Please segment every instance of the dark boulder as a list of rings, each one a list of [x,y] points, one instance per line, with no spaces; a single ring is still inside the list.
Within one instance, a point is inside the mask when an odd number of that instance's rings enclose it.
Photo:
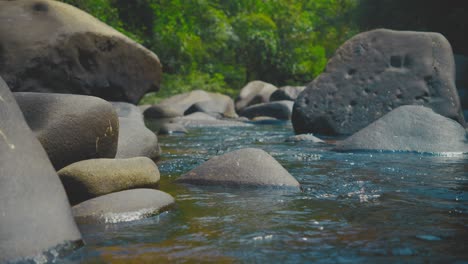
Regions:
[[[421,106],[401,106],[382,117],[365,128],[359,131],[345,140],[337,144],[336,150],[342,151],[363,150],[407,151],[412,152],[432,153],[455,152],[468,152],[468,143],[465,130],[459,123],[438,114],[429,108]]]
[[[249,106],[257,104],[270,102],[269,101],[271,94],[277,90],[277,87],[271,84],[261,81],[252,81],[245,86],[241,89],[240,93],[235,102],[235,107],[238,112]]]
[[[57,170],[75,162],[87,159],[100,158],[114,158],[117,150],[117,142],[119,134],[119,127],[118,118],[115,111],[110,103],[99,98],[90,96],[63,94],[35,93],[15,93],[15,97],[24,115],[29,126],[34,132],[46,151],[52,163]]]
[[[267,103],[253,105],[245,108],[240,112],[240,116],[243,116],[252,119],[256,117],[270,117],[275,118],[281,120],[290,120],[293,106],[295,102],[291,101],[283,100],[285,101],[278,101]]]
[[[86,160],[71,164],[66,167],[61,169],[58,174],[65,188],[71,204],[74,205],[93,198],[115,192],[132,189],[141,188],[157,188],[159,183],[160,177],[159,170],[151,159],[144,157],[126,159],[98,159]]]
[[[162,74],[162,68],[157,56],[142,46],[88,14],[74,7],[58,1],[44,0],[33,1],[27,0],[17,0],[15,1],[0,1],[0,73],[13,91],[18,92],[30,91],[39,92],[71,93],[97,96],[112,101],[123,101],[137,103],[144,94],[151,90],[158,90]]]
[[[365,127],[390,111],[402,105],[422,105],[432,108],[435,112],[455,120],[464,126],[465,122],[461,110],[459,98],[455,86],[455,68],[452,50],[448,42],[441,34],[424,32],[396,31],[381,29],[359,34],[342,45],[328,63],[325,72],[308,85],[295,101],[292,120],[296,134],[311,133],[332,135],[343,134],[351,134]]]
[[[287,172],[274,158],[261,149],[247,148],[234,151],[220,156],[216,156],[178,178],[176,182],[203,185],[234,186],[280,187],[299,189],[300,186],[296,179]]]
[[[43,148],[27,125],[21,112],[5,82],[0,77],[0,215],[0,263],[7,263],[40,257],[45,257],[44,252],[51,250],[61,253],[65,250],[81,245],[81,236],[74,222],[66,195],[62,185]]]
[[[77,223],[113,223],[133,221],[153,216],[167,209],[175,203],[174,198],[170,195],[161,191],[150,189],[136,189],[113,193],[98,197],[81,203],[72,207],[73,214]]]
[[[280,87],[279,89],[272,93],[269,100],[270,102],[286,100],[295,101],[298,96],[306,87],[304,86],[283,86],[285,87]]]

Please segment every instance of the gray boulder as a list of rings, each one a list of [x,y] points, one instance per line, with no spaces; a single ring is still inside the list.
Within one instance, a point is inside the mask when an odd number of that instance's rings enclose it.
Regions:
[[[175,203],[174,198],[168,194],[157,190],[149,189],[134,189],[110,194],[91,199],[72,207],[73,214],[77,223],[113,223],[133,221],[153,216],[167,209]]]
[[[181,116],[190,114],[196,112],[202,112],[214,115],[220,115],[224,117],[234,118],[237,117],[234,107],[234,101],[228,96],[216,93],[211,93],[201,90],[195,90],[190,92],[179,94],[163,100],[158,105],[167,111],[174,112]]]
[[[296,179],[287,172],[274,158],[261,149],[247,148],[238,150],[219,156],[215,156],[201,165],[181,176],[176,181],[176,182],[203,185],[234,186],[282,187],[298,189],[300,186]]]
[[[236,100],[235,103],[236,110],[239,112],[245,108],[252,105],[257,104],[270,102],[269,101],[271,94],[277,90],[277,87],[271,84],[261,81],[252,81],[242,88],[239,95]]]
[[[279,89],[272,93],[269,100],[270,102],[286,100],[295,101],[298,96],[306,87],[304,86],[283,86],[285,87],[280,87]]]
[[[34,1],[24,0],[0,1],[0,73],[13,91],[18,92],[28,91],[39,92],[71,93],[97,96],[112,101],[123,101],[137,103],[148,90],[159,90],[162,73],[162,68],[158,58],[155,54],[88,14],[74,7],[58,1],[46,0]]]
[[[119,120],[120,126],[120,130],[118,142],[118,147],[117,152],[115,157],[118,158],[147,157],[151,159],[157,159],[160,157],[161,151],[160,147],[158,143],[158,139],[156,134],[145,126],[145,124],[138,119],[120,117]]]
[[[468,143],[465,129],[458,123],[434,112],[429,108],[421,106],[402,106],[397,108],[345,140],[337,144],[336,151],[369,150],[404,151],[428,153],[457,152],[468,152]]]
[[[75,162],[88,159],[99,158],[114,158],[117,150],[117,143],[119,135],[119,124],[117,115],[111,104],[99,98],[90,96],[63,94],[35,93],[15,93],[15,97],[24,115],[29,126],[34,132],[46,151],[52,163],[57,170]]]
[[[292,101],[282,100],[284,101],[278,101],[267,103],[253,105],[245,108],[240,112],[240,115],[251,119],[262,116],[263,117],[272,117],[281,120],[290,120],[294,102]]]
[[[96,197],[111,193],[130,189],[143,188],[157,188],[159,183],[160,177],[159,170],[151,159],[144,157],[126,159],[95,159],[82,161],[69,165],[57,172],[64,186],[71,204],[74,205]]]
[[[422,105],[432,108],[435,112],[455,120],[464,126],[465,122],[461,110],[459,98],[455,86],[455,68],[452,50],[450,44],[441,34],[424,32],[396,31],[381,29],[359,34],[342,45],[328,63],[326,70],[311,83],[307,87],[298,97],[295,102],[292,118],[294,129],[297,134],[306,133],[314,133],[331,135],[344,134],[352,134],[365,127],[382,116],[401,105]]]
[[[61,253],[81,245],[81,236],[73,219],[68,201],[62,185],[43,148],[27,125],[21,112],[5,82],[0,77],[0,215],[0,263],[7,263],[21,261],[41,256],[47,251],[54,250]]]
[[[141,121],[142,125],[144,122],[144,117],[138,106],[129,103],[123,102],[110,102],[114,108],[119,118],[121,117],[126,118],[128,118],[137,121]]]

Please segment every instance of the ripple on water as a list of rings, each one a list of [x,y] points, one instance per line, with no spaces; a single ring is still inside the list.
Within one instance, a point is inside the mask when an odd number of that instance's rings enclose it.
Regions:
[[[198,262],[209,259],[218,262],[336,263],[345,262],[361,263],[394,262],[446,262],[467,261],[466,238],[468,234],[468,155],[458,153],[434,153],[430,154],[389,152],[366,152],[340,153],[331,151],[332,146],[325,144],[310,144],[306,142],[285,142],[293,133],[290,124],[243,127],[193,129],[184,137],[161,137],[160,143],[164,153],[159,166],[161,174],[161,188],[176,198],[177,208],[161,215],[134,222],[103,227],[84,226],[82,231],[87,243],[86,248],[75,253],[70,259],[87,261],[98,260],[106,262],[132,260],[138,262],[164,261],[179,262]],[[261,148],[270,153],[302,184],[303,192],[295,193],[256,189],[236,189],[179,185],[172,183],[177,177],[216,155],[247,147]]]

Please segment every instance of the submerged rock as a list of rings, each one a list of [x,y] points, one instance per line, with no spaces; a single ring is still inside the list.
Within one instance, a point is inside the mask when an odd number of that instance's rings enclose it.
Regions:
[[[161,191],[150,189],[136,189],[113,193],[88,200],[72,207],[73,214],[77,223],[113,223],[133,221],[153,216],[165,210],[176,202],[174,198],[170,195]]]
[[[316,143],[324,143],[326,142],[314,136],[312,135],[314,134],[299,134],[301,135],[296,135],[288,138],[286,141],[287,142],[293,142],[306,141]]]
[[[421,106],[401,106],[382,117],[365,128],[359,131],[345,140],[337,144],[336,151],[369,150],[404,151],[432,153],[457,152],[468,152],[468,143],[465,130],[459,123],[438,114],[429,108]]]
[[[162,135],[175,134],[184,134],[188,133],[187,129],[181,124],[177,123],[166,123],[161,126],[161,127],[158,134]]]
[[[197,112],[189,115],[173,119],[173,121],[182,125],[186,127],[235,127],[250,126],[250,124],[238,121],[234,119],[218,119],[210,115],[201,112]]]
[[[27,0],[17,0],[13,1],[0,1],[0,56],[1,60],[0,75],[4,75],[5,80],[13,91],[18,92],[28,91],[41,92],[69,93],[91,95],[114,101],[123,101],[137,103],[146,92],[159,89],[162,73],[162,68],[158,58],[155,54],[92,16],[72,6],[58,1],[44,0],[33,1]]]
[[[63,94],[37,93],[15,93],[15,97],[24,115],[29,126],[34,132],[46,151],[52,163],[57,170],[75,162],[88,159],[99,158],[114,158],[116,154],[119,134],[119,123],[117,115],[115,111],[110,103],[99,98],[90,96]]]
[[[276,91],[278,88],[271,84],[261,81],[253,81],[248,83],[245,87],[242,88],[238,97],[235,102],[235,107],[238,112],[249,106],[256,104],[269,102],[270,97],[272,93]]]
[[[111,193],[130,189],[143,188],[157,188],[159,183],[160,177],[159,171],[156,165],[153,161],[145,157],[139,157],[128,159],[96,159],[81,161],[70,165],[57,172],[65,188],[71,204],[74,205],[89,199]]]
[[[396,31],[380,29],[359,34],[342,45],[328,63],[326,70],[311,83],[307,87],[298,97],[295,102],[292,118],[294,129],[297,134],[306,133],[315,133],[327,135],[352,134],[365,127],[382,116],[401,105],[423,105],[446,117],[456,120],[461,124],[465,123],[455,85],[455,68],[453,54],[450,44],[441,34],[424,32]]]
[[[43,256],[44,251],[54,250],[59,253],[81,245],[81,236],[73,219],[68,201],[62,185],[44,150],[32,131],[28,127],[22,114],[5,82],[0,77],[0,263],[16,262]]]
[[[289,188],[294,188],[299,189],[300,185],[295,178],[286,171],[274,158],[261,149],[247,148],[238,150],[219,156],[215,156],[201,165],[181,176],[176,180],[177,182],[201,185],[236,186],[278,187]]]
[[[282,101],[278,101],[267,103],[253,105],[245,108],[240,112],[240,115],[252,119],[256,117],[270,117],[275,118],[281,120],[290,120],[293,106],[295,102],[291,101],[284,100]]]

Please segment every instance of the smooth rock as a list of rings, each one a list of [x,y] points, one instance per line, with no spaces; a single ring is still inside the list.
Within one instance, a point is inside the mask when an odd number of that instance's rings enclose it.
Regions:
[[[301,135],[296,135],[288,138],[286,141],[287,142],[296,142],[305,141],[315,143],[325,143],[324,141],[314,136],[312,135],[314,134],[299,134]]]
[[[266,152],[260,149],[248,148],[238,150],[219,156],[215,156],[196,168],[179,177],[176,182],[203,185],[234,186],[281,187],[299,189],[300,186],[296,179],[292,176],[271,156]]]
[[[285,87],[280,87],[279,89],[272,93],[269,100],[270,102],[286,100],[295,101],[298,96],[306,87],[304,86],[283,86]]]
[[[161,191],[150,189],[136,189],[113,193],[88,200],[72,207],[73,214],[77,222],[81,224],[90,223],[113,223],[133,221],[153,216],[167,209],[175,203],[174,198],[170,195]]]
[[[196,112],[203,112],[209,114],[220,115],[224,117],[234,118],[237,117],[234,107],[234,102],[230,97],[217,93],[211,93],[201,90],[195,90],[193,91],[176,95],[161,101],[158,105],[167,111],[178,113],[180,115],[187,115]]]
[[[140,123],[144,123],[144,117],[138,106],[129,103],[123,102],[110,102],[114,108],[119,118],[121,117],[126,118],[128,118],[136,121],[137,120],[142,122]]]
[[[364,150],[405,151],[427,153],[443,153],[448,152],[463,153],[468,152],[468,143],[465,130],[459,123],[438,114],[429,108],[421,106],[401,106],[382,117],[365,128],[359,131],[345,140],[337,144],[336,150],[341,151]]]
[[[188,133],[187,129],[182,125],[178,123],[166,123],[162,125],[158,133],[158,134],[162,135],[175,134],[184,134]]]
[[[282,101],[278,101],[267,103],[253,105],[245,108],[240,112],[240,115],[251,119],[262,116],[271,117],[282,120],[290,120],[293,106],[295,102],[291,101],[284,100]]]
[[[65,188],[71,204],[74,205],[93,198],[115,192],[132,189],[141,188],[157,188],[160,180],[160,173],[155,163],[147,157],[137,157],[128,159],[95,159],[82,161],[69,165],[57,172]]]
[[[272,93],[276,91],[278,88],[271,84],[261,81],[252,81],[242,88],[239,95],[236,100],[235,103],[236,110],[239,112],[245,108],[252,105],[256,104],[265,103],[269,102],[270,97]]]
[[[14,1],[0,1],[0,62],[0,73],[13,91],[18,92],[30,91],[37,92],[71,93],[97,96],[112,101],[124,101],[136,104],[146,92],[159,89],[162,73],[162,68],[158,57],[152,52],[88,14],[72,6],[58,1],[44,0],[31,1],[27,0],[16,0]]]
[[[44,252],[52,250],[62,253],[81,245],[81,236],[73,219],[67,197],[60,181],[44,150],[32,131],[28,127],[21,111],[5,82],[0,77],[0,263],[6,263],[29,260],[42,256]]]
[[[435,112],[455,120],[464,126],[465,122],[461,110],[459,98],[455,86],[455,67],[452,50],[450,44],[441,34],[425,32],[397,31],[379,29],[356,35],[340,47],[328,63],[326,70],[313,81],[307,87],[296,99],[292,117],[292,121],[296,134],[311,133],[330,135],[351,134],[365,127],[382,116],[401,105],[422,105],[432,108]]]
[[[151,159],[157,159],[160,157],[161,151],[160,147],[158,143],[158,139],[156,134],[145,126],[145,124],[138,119],[119,117],[120,126],[120,130],[118,142],[118,147],[117,152],[115,157],[118,158],[147,157]]]
[[[46,151],[52,163],[57,170],[75,162],[88,159],[99,158],[114,158],[117,150],[117,143],[119,135],[119,124],[117,115],[112,105],[108,102],[96,97],[90,96],[63,94],[35,93],[14,93],[15,97],[24,115],[29,126],[34,132]]]

